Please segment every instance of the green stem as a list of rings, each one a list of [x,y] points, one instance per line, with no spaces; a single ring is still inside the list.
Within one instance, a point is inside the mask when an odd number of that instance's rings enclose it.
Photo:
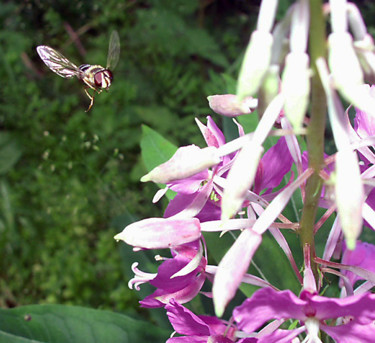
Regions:
[[[309,44],[309,50],[311,62],[311,67],[313,74],[311,82],[311,96],[310,121],[306,138],[309,158],[309,167],[313,169],[314,173],[308,180],[306,184],[304,204],[300,224],[299,234],[302,247],[306,245],[310,245],[311,266],[317,281],[318,277],[317,265],[314,262],[313,258],[315,254],[314,237],[314,227],[318,204],[321,193],[322,183],[319,173],[323,165],[324,155],[324,134],[326,119],[326,99],[316,66],[316,60],[320,57],[325,57],[326,51],[326,44],[325,23],[322,10],[322,0],[310,0],[310,21]]]

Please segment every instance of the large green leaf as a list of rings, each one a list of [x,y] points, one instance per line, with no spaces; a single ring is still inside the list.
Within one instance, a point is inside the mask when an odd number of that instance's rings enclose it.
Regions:
[[[151,342],[165,342],[168,336],[168,332],[153,325],[130,317],[122,314],[79,307],[56,305],[31,305],[10,309],[0,309],[0,343],[4,342],[9,343],[17,342],[70,343],[104,343],[111,342],[122,343]]]
[[[177,147],[151,128],[143,124],[142,129],[142,133],[141,146],[142,158],[146,167],[149,171],[160,164],[165,162],[174,154],[177,149]]]

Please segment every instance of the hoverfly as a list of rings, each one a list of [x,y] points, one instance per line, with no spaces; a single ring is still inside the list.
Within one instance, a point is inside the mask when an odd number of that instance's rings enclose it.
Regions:
[[[104,90],[102,89],[108,90],[111,85],[113,79],[113,75],[111,71],[118,64],[120,49],[120,43],[117,31],[113,31],[111,35],[109,46],[106,69],[99,65],[82,64],[78,67],[57,51],[48,46],[41,45],[36,48],[40,57],[47,66],[55,73],[64,78],[70,78],[75,76],[85,84],[85,92],[91,101],[86,113],[93,107],[95,91],[99,94]],[[93,96],[88,92],[88,88],[94,89]]]

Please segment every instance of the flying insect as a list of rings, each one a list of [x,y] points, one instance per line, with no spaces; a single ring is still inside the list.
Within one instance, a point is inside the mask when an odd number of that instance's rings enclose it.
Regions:
[[[36,49],[40,57],[47,66],[50,69],[61,77],[66,78],[76,77],[84,83],[85,87],[85,92],[90,100],[90,104],[86,112],[90,110],[94,102],[95,91],[99,94],[104,90],[102,89],[108,90],[112,83],[113,79],[112,71],[118,63],[120,50],[120,41],[117,31],[113,31],[110,38],[106,69],[99,65],[82,64],[78,67],[59,52],[48,46],[42,45],[37,47]],[[89,88],[94,90],[92,96],[88,91]]]

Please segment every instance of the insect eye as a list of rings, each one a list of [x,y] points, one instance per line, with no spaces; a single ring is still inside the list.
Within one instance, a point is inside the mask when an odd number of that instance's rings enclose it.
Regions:
[[[102,72],[99,72],[94,75],[95,84],[99,87],[101,87],[102,83]]]
[[[111,71],[110,70],[106,70],[105,73],[105,77],[108,78],[112,83],[113,77],[113,75]]]

